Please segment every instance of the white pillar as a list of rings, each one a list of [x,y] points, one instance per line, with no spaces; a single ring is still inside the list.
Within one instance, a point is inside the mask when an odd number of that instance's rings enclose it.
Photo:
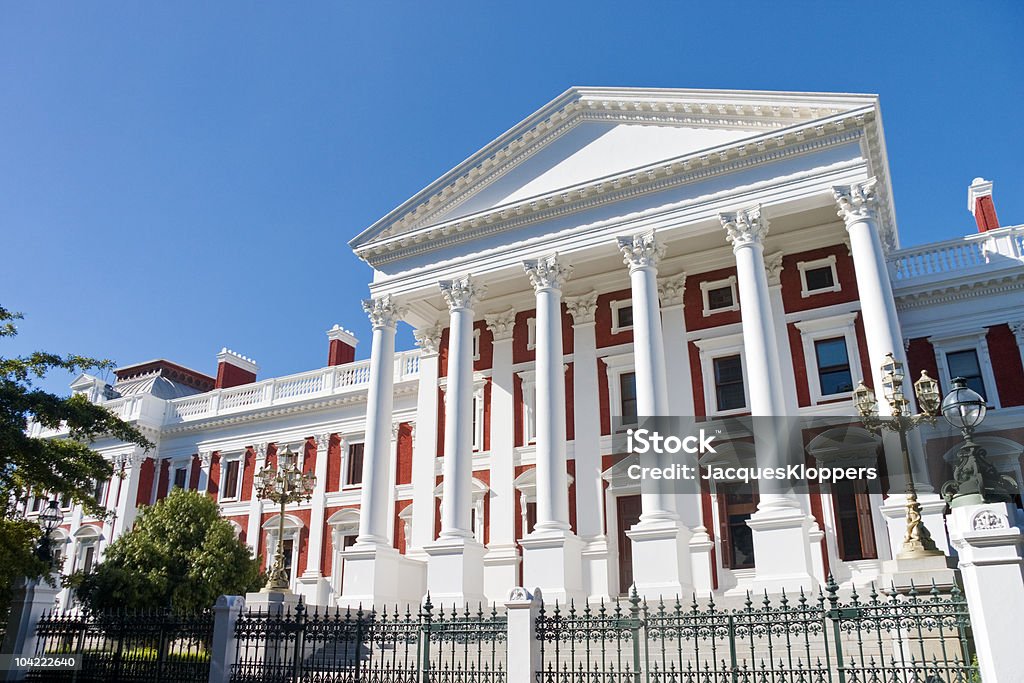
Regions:
[[[472,509],[473,405],[473,306],[484,290],[467,275],[439,283],[442,296],[450,311],[447,387],[445,405],[445,425],[441,530],[438,540],[425,549],[429,556],[428,587],[435,604],[476,604],[483,601],[483,557],[486,551],[473,537],[471,522]]]
[[[1018,347],[1018,350],[1021,357],[1022,366],[1024,366],[1024,320],[1018,320],[1009,323],[1010,330],[1013,334]]]
[[[255,489],[255,477],[266,465],[266,459],[268,446],[266,442],[253,445],[255,458],[253,469],[253,487],[250,491],[251,499],[246,534],[246,542],[253,550],[254,554],[258,555],[259,551],[263,502],[259,497]],[[223,482],[225,473],[223,453],[221,459],[221,482]],[[243,472],[239,472],[239,476],[243,477]],[[243,456],[243,465],[246,460]]]
[[[562,333],[561,300],[561,287],[573,269],[559,260],[557,253],[537,259],[526,260],[522,263],[536,294],[536,502],[537,516],[533,531],[522,540],[525,585],[540,587],[549,596],[562,602],[583,597],[581,558],[582,544],[570,529],[566,461],[565,375]]]
[[[1021,666],[1019,619],[1024,610],[1024,537],[1020,528],[1014,524],[1015,507],[1001,502],[953,508],[948,520],[951,540],[958,553],[960,570],[971,621],[982,681],[1024,683],[1024,670]]]
[[[326,604],[329,587],[328,581],[321,574],[321,566],[325,520],[328,455],[331,433],[322,433],[315,436],[316,450],[316,458],[314,468],[316,483],[312,499],[307,558],[307,562],[305,570],[297,582],[305,596],[307,604],[321,605]]]
[[[210,476],[212,461],[212,451],[206,450],[199,451],[200,469],[200,473],[198,483],[198,490],[205,495],[209,495]]]
[[[504,602],[507,618],[507,641],[506,646],[507,660],[505,670],[508,674],[507,683],[533,683],[538,672],[542,670],[542,664],[540,644],[536,634],[536,624],[543,602],[540,589],[535,589],[532,593],[521,586],[510,589]],[[588,678],[584,672],[579,678]]]
[[[658,243],[653,231],[629,237],[618,237],[617,244],[630,273],[633,317],[633,341],[638,413],[640,419],[671,416],[671,406],[669,402],[668,377],[657,278],[657,265],[666,249]],[[642,512],[639,523],[626,532],[631,540],[634,581],[638,593],[644,598],[683,595],[692,591],[692,571],[689,555],[690,531],[680,523],[676,508],[677,489],[666,483],[641,485]],[[670,465],[670,455],[654,456],[656,465],[662,467]]]
[[[399,434],[402,423],[394,422],[391,427],[391,438],[389,454],[389,470],[387,506],[387,534],[388,544],[394,547],[395,543],[395,530],[397,499],[397,462],[398,454],[397,450]]]
[[[796,448],[799,441],[793,433],[796,427],[788,413],[764,253],[763,240],[768,231],[768,222],[759,205],[752,208],[719,216],[736,259],[744,349],[746,382],[748,387],[758,465],[768,467],[785,466],[793,459],[790,447]],[[812,590],[818,585],[814,578],[814,553],[821,549],[812,545],[813,519],[803,510],[791,484],[783,481],[763,479],[758,482],[759,501],[757,510],[748,523],[753,532],[756,591]]]
[[[783,379],[782,389],[785,402],[785,415],[794,417],[799,409],[795,378],[795,371],[791,346],[789,339],[785,308],[782,295],[781,278],[784,254],[780,250],[764,257],[768,283],[774,333],[778,350],[781,375]]]
[[[512,356],[512,340],[516,313],[513,308],[499,313],[485,315],[485,320],[493,338],[490,405],[490,483],[489,540],[484,579],[486,597],[493,602],[498,602],[507,596],[509,587],[518,584],[519,553],[514,536],[515,509],[514,468],[514,414]]]
[[[388,294],[374,299],[364,300],[363,307],[369,316],[373,329],[370,369],[370,382],[367,397],[366,432],[362,478],[359,533],[355,544],[344,553],[345,566],[341,604],[353,605],[364,604],[407,603],[419,600],[419,582],[405,573],[416,569],[406,565],[414,562],[402,557],[388,541],[389,488],[393,488],[392,457],[392,422],[394,382],[394,348],[395,328],[402,312]]]
[[[435,514],[434,489],[436,485],[439,348],[442,331],[438,324],[415,330],[414,336],[420,349],[419,378],[416,415],[416,427],[412,468],[413,501],[411,546],[406,555],[426,560],[423,548],[434,541]]]
[[[113,537],[115,539],[132,528],[138,510],[137,499],[141,465],[145,457],[143,449],[138,448],[123,457],[124,477],[119,492]]]

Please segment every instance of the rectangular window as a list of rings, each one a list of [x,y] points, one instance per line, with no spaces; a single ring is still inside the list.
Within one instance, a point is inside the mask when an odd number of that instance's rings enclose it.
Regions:
[[[717,486],[722,537],[723,564],[730,569],[739,569],[755,567],[752,532],[747,523],[757,508],[758,496],[752,484],[734,483],[725,483]]]
[[[364,443],[356,443],[349,446],[348,460],[346,476],[346,485],[359,485],[362,481],[364,452]]]
[[[877,558],[874,538],[869,495],[864,481],[842,480],[831,484],[832,503],[837,524],[839,552],[842,560],[851,561]]]
[[[713,359],[717,407],[719,411],[740,409],[746,407],[742,363],[740,355]]]
[[[83,570],[85,573],[89,573],[93,567],[95,559],[95,545],[90,545],[85,548],[84,553]]]
[[[968,387],[979,394],[987,400],[985,388],[977,353],[976,349],[970,349],[962,351],[952,352],[946,354],[947,363],[951,379],[961,377],[965,379]]]
[[[177,468],[175,471],[173,488],[187,489],[187,480],[188,470],[185,468]]]
[[[32,512],[38,512],[41,510],[44,499],[40,496],[35,496],[33,499],[31,509]]]
[[[810,268],[804,271],[807,292],[814,292],[820,290],[832,290],[835,286],[835,282],[832,265]]]
[[[95,486],[94,493],[94,497],[97,503],[102,505],[105,501],[106,487],[106,481],[97,481]]]
[[[237,498],[238,494],[238,485],[240,462],[242,461],[236,459],[226,462],[226,471],[224,477],[223,498]]]
[[[849,360],[847,345],[845,337],[841,337],[814,341],[820,389],[822,396],[844,393],[853,391],[852,376]]]
[[[637,395],[636,386],[636,376],[634,372],[623,373],[619,376],[621,405],[622,424],[626,425],[631,424],[636,424],[638,420]]]
[[[707,295],[708,309],[713,311],[733,307],[734,303],[733,290],[732,286],[716,287],[707,291]]]

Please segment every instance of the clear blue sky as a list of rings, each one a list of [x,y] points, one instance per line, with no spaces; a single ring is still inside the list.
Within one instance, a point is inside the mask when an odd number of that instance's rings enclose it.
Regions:
[[[880,93],[900,227],[904,245],[953,237],[974,229],[966,207],[966,187],[975,175],[994,179],[997,211],[1004,224],[1024,223],[1024,2],[883,3],[643,2],[332,2],[268,3],[232,2],[6,2],[0,11],[0,304],[26,314],[18,340],[0,342],[0,356],[40,349],[108,357],[123,365],[161,356],[209,373],[215,370],[215,353],[224,345],[258,360],[264,378],[323,366],[326,360],[325,329],[338,322],[360,335],[359,357],[369,356],[369,326],[359,306],[370,271],[346,249],[348,239],[473,152],[571,85],[638,86],[866,92]],[[66,392],[68,376],[53,376],[43,386]]]

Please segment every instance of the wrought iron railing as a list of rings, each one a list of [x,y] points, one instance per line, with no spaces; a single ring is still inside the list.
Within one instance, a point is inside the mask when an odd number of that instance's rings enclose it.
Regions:
[[[240,615],[235,627],[236,657],[231,669],[231,681],[241,683],[289,683],[303,681],[323,683],[401,683],[473,681],[480,683],[505,683],[506,618],[495,611],[435,608],[428,600],[417,610],[374,610],[307,607],[300,602],[295,609],[273,612],[251,610]]]
[[[542,608],[536,624],[536,637],[540,641],[541,665],[535,676],[538,683],[779,683],[791,681],[809,683],[974,683],[978,672],[973,664],[966,601],[957,589],[943,595],[934,586],[923,595],[913,588],[904,593],[893,590],[884,596],[872,588],[866,600],[854,591],[846,601],[840,599],[838,586],[831,579],[825,589],[812,596],[747,598],[742,607],[722,610],[711,598],[707,603],[672,601],[643,602],[634,591],[628,600],[577,609],[571,605]]]
[[[162,611],[118,611],[98,613],[52,613],[42,616],[36,627],[36,656],[79,654],[82,660],[80,671],[29,670],[27,681],[76,681],[80,683],[125,683],[130,682],[175,683],[206,683],[209,677],[210,659],[209,651],[213,629],[213,614],[208,611],[185,615]]]

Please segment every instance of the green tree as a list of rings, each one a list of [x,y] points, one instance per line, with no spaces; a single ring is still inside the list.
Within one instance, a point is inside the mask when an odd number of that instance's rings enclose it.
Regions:
[[[68,498],[81,504],[92,514],[102,514],[102,509],[93,498],[96,482],[108,480],[113,474],[112,464],[89,446],[99,436],[109,436],[148,448],[152,445],[138,430],[102,407],[91,403],[83,396],[61,397],[34,387],[34,380],[42,378],[52,369],[80,372],[92,369],[104,370],[113,366],[112,362],[75,355],[63,356],[45,352],[36,352],[26,356],[0,357],[0,514],[0,613],[6,612],[13,584],[20,577],[38,578],[46,574],[47,566],[33,553],[40,534],[39,526],[19,515],[17,504],[31,494]],[[17,334],[15,322],[23,317],[0,306],[0,337],[11,337]],[[67,433],[67,438],[36,438],[29,436],[28,427],[32,422]]]
[[[170,607],[176,611],[185,612],[211,607],[220,594],[241,594],[259,589],[261,582],[259,566],[248,547],[237,539],[229,522],[220,517],[217,503],[202,493],[175,489],[167,498],[143,510],[132,529],[113,542],[106,550],[102,561],[91,574],[72,576],[77,597],[92,610],[100,611],[111,608],[155,608]]]

